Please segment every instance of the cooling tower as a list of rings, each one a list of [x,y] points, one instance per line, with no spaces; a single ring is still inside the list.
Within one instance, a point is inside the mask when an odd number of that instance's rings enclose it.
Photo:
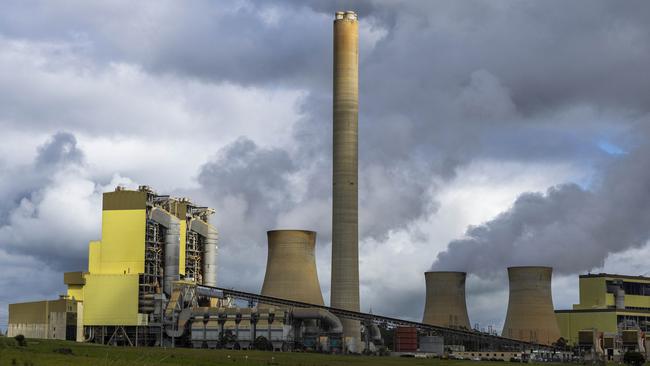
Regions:
[[[334,47],[333,74],[333,201],[332,226],[331,307],[355,311],[359,311],[358,219],[358,26],[357,15],[353,12],[336,12],[333,28]],[[356,341],[348,343],[349,351],[356,352],[356,345],[360,338],[360,329],[358,321],[343,319],[344,336]]]
[[[471,329],[470,323],[467,311],[465,295],[466,272],[425,272],[426,292],[426,300],[423,318],[423,323],[428,324],[454,328],[460,328]]]
[[[548,267],[508,267],[510,293],[507,313],[502,336],[532,342],[549,345],[558,340],[561,336],[554,311],[551,288],[552,268]]]
[[[261,295],[274,297],[320,305],[324,305],[323,299],[316,268],[315,251],[316,233],[312,231],[292,230],[274,230],[267,232],[268,242],[268,252],[266,272],[262,288]]]

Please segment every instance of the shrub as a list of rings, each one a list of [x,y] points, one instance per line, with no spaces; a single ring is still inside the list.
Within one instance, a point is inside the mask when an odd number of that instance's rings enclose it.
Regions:
[[[255,340],[253,345],[254,349],[261,350],[271,350],[274,348],[273,347],[272,343],[267,340],[268,339],[262,336],[258,336]]]
[[[645,362],[645,357],[639,352],[627,352],[624,354],[624,358],[623,360],[626,365],[639,366],[643,365]]]
[[[54,349],[53,352],[58,353],[65,355],[73,355],[73,353],[72,349],[68,348],[56,348],[58,349]],[[172,355],[171,355],[172,357],[174,356]]]
[[[24,347],[27,346],[27,343],[25,338],[24,335],[20,334],[18,336],[17,334],[14,338],[18,346]]]

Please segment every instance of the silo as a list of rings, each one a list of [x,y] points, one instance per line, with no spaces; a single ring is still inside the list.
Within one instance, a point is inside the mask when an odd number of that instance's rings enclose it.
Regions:
[[[349,11],[336,13],[333,28],[333,185],[331,295],[331,307],[355,311],[360,311],[359,295],[358,228],[358,50],[358,22],[356,13]],[[344,334],[349,351],[356,352],[360,339],[360,325],[358,321],[343,319]]]
[[[528,267],[508,267],[509,285],[509,300],[507,313],[502,336],[537,343],[550,345],[560,338],[560,332],[554,311],[551,288],[552,268],[545,267],[526,266]]]
[[[460,328],[471,329],[470,323],[467,311],[465,293],[466,272],[458,272],[435,271],[433,272],[425,272],[426,294],[426,299],[423,318],[423,323],[428,324],[454,328]]]
[[[320,305],[324,305],[322,294],[317,273],[315,255],[316,233],[312,231],[296,230],[274,230],[267,232],[268,242],[268,251],[266,272],[262,288],[261,295],[274,297]]]

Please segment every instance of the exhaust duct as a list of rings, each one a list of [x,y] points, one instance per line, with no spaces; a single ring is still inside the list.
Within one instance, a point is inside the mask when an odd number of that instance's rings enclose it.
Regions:
[[[180,243],[180,220],[176,217],[168,212],[155,206],[151,211],[151,219],[166,228],[165,241],[165,246],[164,281],[163,279],[164,291],[169,297],[171,294],[172,286],[172,282],[180,280],[179,269]]]
[[[318,308],[295,308],[291,311],[294,319],[311,320],[320,320],[322,324],[326,324],[329,333],[338,334],[342,333],[343,329],[341,322],[338,317],[337,317],[327,310]]]
[[[196,219],[192,219],[190,223],[190,230],[194,231],[205,238],[204,246],[203,269],[203,285],[207,286],[216,287],[217,285],[217,267],[218,233],[215,227],[201,220]]]

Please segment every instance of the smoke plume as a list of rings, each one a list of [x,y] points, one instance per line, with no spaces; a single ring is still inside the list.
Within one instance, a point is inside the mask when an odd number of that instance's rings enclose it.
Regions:
[[[572,183],[551,187],[544,193],[525,193],[519,196],[510,209],[491,220],[478,226],[469,227],[464,238],[450,242],[447,250],[438,254],[433,266],[434,270],[462,270],[481,275],[490,275],[504,270],[506,266],[525,265],[545,265],[554,267],[556,273],[569,274],[601,267],[608,255],[644,245],[650,237],[650,146],[642,143],[635,150],[612,159],[608,164],[601,179],[588,189]],[[649,136],[646,129],[640,136]]]

